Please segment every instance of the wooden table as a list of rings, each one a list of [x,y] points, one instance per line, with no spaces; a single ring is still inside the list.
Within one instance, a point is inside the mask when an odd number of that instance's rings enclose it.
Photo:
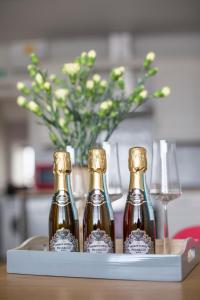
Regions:
[[[5,265],[0,267],[0,300],[48,300],[79,300],[77,299],[86,300],[116,300],[120,299],[127,300],[144,300],[142,299],[151,300],[178,300],[182,299],[191,300],[200,300],[200,265],[198,265],[186,279],[182,283],[172,282],[153,282],[131,281],[108,280],[72,278],[37,276],[7,274]]]

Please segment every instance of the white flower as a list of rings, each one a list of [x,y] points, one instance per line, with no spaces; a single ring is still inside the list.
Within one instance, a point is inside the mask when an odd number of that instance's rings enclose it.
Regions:
[[[118,69],[120,70],[122,74],[125,72],[125,67],[124,66],[120,66]]]
[[[43,84],[44,81],[42,75],[39,73],[37,73],[35,77],[35,80],[39,85]]]
[[[80,85],[78,85],[76,89],[78,93],[81,93],[82,91],[82,89]]]
[[[99,83],[101,79],[101,76],[98,74],[94,74],[93,78],[94,82]]]
[[[51,86],[49,82],[45,82],[44,85],[44,89],[48,91],[50,90]]]
[[[107,86],[107,81],[106,80],[102,80],[100,84],[100,85],[102,88],[106,88]]]
[[[94,87],[94,82],[92,80],[88,80],[86,83],[86,87],[88,90],[92,90]]]
[[[113,68],[113,73],[114,77],[120,77],[124,74],[125,68],[122,66],[114,69]]]
[[[80,65],[77,63],[67,63],[69,64],[64,64],[63,69],[62,68],[63,73],[67,74],[71,76],[77,75],[77,74],[80,70]]]
[[[55,90],[54,95],[55,93],[56,98],[61,99],[65,99],[66,97],[69,93],[70,92],[66,89],[64,89],[60,88],[60,89]]]
[[[17,99],[17,104],[22,107],[26,105],[27,101],[25,97],[21,96],[20,95]]]
[[[60,127],[64,127],[65,125],[65,119],[61,117],[60,119],[59,117],[59,122],[58,120]]]
[[[49,105],[46,106],[47,111],[51,113],[52,111],[51,106]]]
[[[41,111],[39,106],[38,105],[38,104],[33,101],[30,101],[27,105],[28,109],[38,115],[41,115]]]
[[[19,91],[23,91],[24,87],[25,89],[25,84],[22,82],[18,82],[17,84],[17,88]]]
[[[49,81],[54,81],[56,79],[56,75],[55,74],[51,74],[49,78],[51,80]]]
[[[144,91],[140,92],[139,96],[143,98],[143,99],[147,98],[148,93],[147,90],[142,90]]]
[[[85,51],[81,53],[81,57],[84,57],[84,59],[87,55],[87,53]]]
[[[166,86],[162,88],[161,92],[162,92],[164,96],[166,96],[170,95],[171,91],[169,87],[167,86]]]
[[[150,52],[146,55],[146,59],[152,62],[153,61],[155,60],[156,54],[154,52]]]
[[[112,100],[107,100],[103,102],[102,102],[100,106],[100,110],[105,110],[109,109],[112,105],[112,103],[113,105]]]
[[[88,57],[94,59],[96,58],[96,54],[95,50],[90,50],[88,53]]]

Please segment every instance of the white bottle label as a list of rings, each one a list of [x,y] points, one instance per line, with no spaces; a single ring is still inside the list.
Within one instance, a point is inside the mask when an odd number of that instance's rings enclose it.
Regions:
[[[113,243],[110,237],[111,236],[108,236],[104,230],[97,229],[97,230],[92,231],[91,233],[85,242],[84,247],[84,251],[90,253],[113,253]]]
[[[76,238],[70,233],[70,230],[62,228],[62,229],[57,230],[50,242],[50,251],[54,251],[58,252],[63,251],[70,252],[74,252],[78,251],[78,242]]]
[[[154,253],[154,246],[150,236],[147,235],[146,232],[139,229],[132,231],[131,233],[124,243],[124,252],[130,254],[135,254],[133,255],[140,254],[149,254]]]

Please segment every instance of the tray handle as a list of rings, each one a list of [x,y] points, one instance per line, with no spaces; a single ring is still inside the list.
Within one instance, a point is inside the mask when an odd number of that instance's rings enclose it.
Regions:
[[[189,249],[188,250],[187,255],[187,259],[188,263],[190,263],[196,258],[197,252],[196,254],[196,249],[197,248],[193,247]]]

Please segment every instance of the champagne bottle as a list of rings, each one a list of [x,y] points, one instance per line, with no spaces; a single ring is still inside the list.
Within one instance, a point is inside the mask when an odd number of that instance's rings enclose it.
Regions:
[[[89,150],[88,160],[89,178],[89,191],[87,199],[84,213],[83,226],[83,246],[84,252],[95,253],[114,253],[115,251],[114,219],[113,214],[112,208],[106,185],[106,179],[105,175],[106,169],[106,154],[104,149],[99,149],[98,148]]]
[[[65,151],[56,151],[54,154],[54,164],[53,168],[54,176],[54,186],[55,194],[54,194],[50,210],[49,219],[49,247],[50,251],[59,251],[74,252],[79,251],[79,230],[78,215],[71,189],[70,179],[71,167],[70,154]]]
[[[130,177],[129,190],[126,203],[124,215],[123,230],[123,243],[124,253],[135,254],[150,254],[155,253],[155,224],[153,208],[146,184],[145,173],[147,166],[146,152],[145,148],[139,147],[134,147],[129,149],[129,165]]]

